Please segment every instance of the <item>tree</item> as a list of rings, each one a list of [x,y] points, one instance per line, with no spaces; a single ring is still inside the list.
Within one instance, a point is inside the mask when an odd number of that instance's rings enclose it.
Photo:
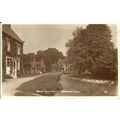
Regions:
[[[60,52],[55,48],[49,48],[46,50],[42,51],[38,51],[37,54],[37,59],[41,59],[42,58],[44,62],[46,67],[46,71],[51,71],[51,65],[55,63],[57,63],[57,62],[59,58],[63,58],[63,56],[62,52]]]
[[[67,49],[68,47],[67,55],[69,59],[69,63],[72,64],[73,64],[74,68],[78,71],[79,74],[84,71],[85,71],[86,67],[85,69],[85,63],[87,56],[87,44],[89,44],[85,41],[87,40],[86,38],[87,34],[86,36],[86,30],[81,28],[77,28],[73,33],[73,38],[74,39],[70,40],[69,41],[66,45]]]
[[[115,78],[117,74],[117,49],[115,49],[112,42],[111,41],[111,37],[112,37],[110,28],[107,25],[103,24],[91,24],[87,26],[86,29],[78,28],[73,32],[73,39],[68,41],[69,42],[65,45],[68,49],[68,50],[67,54],[70,62],[73,63],[74,66],[78,72],[80,74],[86,70],[86,69],[90,71],[94,77],[113,79],[115,79]]]
[[[28,53],[28,61],[33,62],[35,61],[36,55],[35,53]]]
[[[42,56],[42,51],[40,50],[41,51],[37,51],[36,58],[35,57],[36,61],[37,62],[41,62]]]

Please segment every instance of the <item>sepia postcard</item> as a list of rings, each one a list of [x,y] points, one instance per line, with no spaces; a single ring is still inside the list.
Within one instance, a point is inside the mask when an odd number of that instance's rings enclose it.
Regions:
[[[117,31],[118,27],[117,24],[2,24],[2,96],[118,96],[118,47],[117,43],[118,35]]]

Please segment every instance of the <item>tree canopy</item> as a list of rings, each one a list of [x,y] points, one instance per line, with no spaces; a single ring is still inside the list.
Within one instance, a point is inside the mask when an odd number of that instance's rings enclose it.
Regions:
[[[59,58],[63,58],[63,56],[62,52],[60,52],[55,48],[49,48],[46,50],[42,51],[42,57],[44,62],[47,67],[46,66],[46,71],[51,71],[51,65],[57,63],[57,62]]]
[[[55,48],[48,48],[48,49],[41,51],[42,50],[37,51],[37,54],[33,53],[25,54],[23,56],[23,60],[24,64],[30,66],[30,62],[39,62],[43,61],[46,67],[45,66],[46,70],[47,71],[51,71],[51,65],[55,63],[57,63],[57,62],[59,58],[63,58],[64,57],[62,53],[62,52],[59,51]]]
[[[100,78],[115,79],[115,78],[117,75],[117,49],[116,49],[111,41],[112,36],[111,34],[111,30],[109,26],[104,24],[90,24],[84,29],[81,27],[76,29],[73,33],[73,39],[69,40],[66,44],[66,47],[68,48],[67,55],[68,59],[69,57],[69,62],[72,63],[75,68],[78,72],[80,74],[86,70],[86,69],[90,71],[91,72],[93,76]]]

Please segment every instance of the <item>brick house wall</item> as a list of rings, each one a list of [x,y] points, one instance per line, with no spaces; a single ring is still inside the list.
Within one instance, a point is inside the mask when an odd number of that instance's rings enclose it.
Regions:
[[[7,74],[6,75],[7,71],[11,72],[9,74],[12,78],[13,76],[13,69],[16,73],[16,76],[18,76],[22,74],[23,70],[23,43],[24,43],[10,27],[11,26],[3,25],[2,37],[3,45],[2,44],[3,48],[2,60],[3,62],[2,61],[3,74],[2,72],[3,76],[3,80],[5,79]],[[7,69],[8,64],[9,62],[9,68],[10,70]]]

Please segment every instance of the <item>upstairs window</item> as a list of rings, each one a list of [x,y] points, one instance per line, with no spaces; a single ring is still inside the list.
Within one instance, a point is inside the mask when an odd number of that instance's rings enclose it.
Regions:
[[[19,46],[18,45],[17,50],[18,55],[22,54],[21,53],[21,47]]]
[[[7,51],[10,52],[10,41],[11,40],[7,39]]]

